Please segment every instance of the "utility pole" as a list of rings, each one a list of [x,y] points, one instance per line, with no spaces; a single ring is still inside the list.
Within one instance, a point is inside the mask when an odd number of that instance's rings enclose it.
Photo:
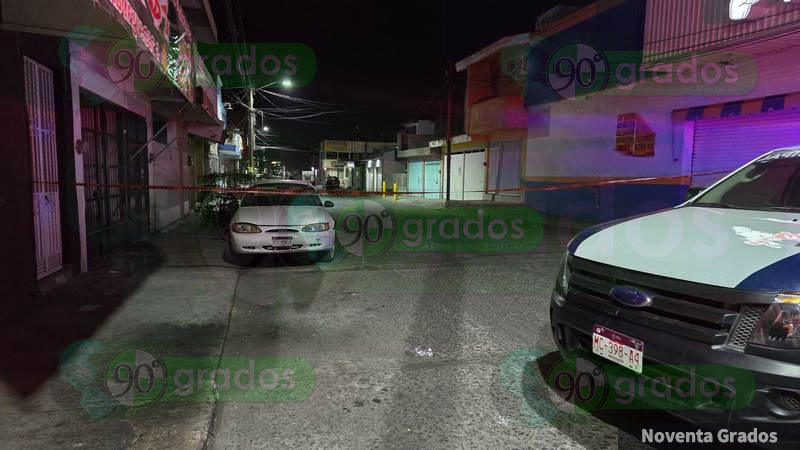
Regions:
[[[446,72],[447,78],[447,86],[448,94],[447,99],[446,150],[446,200],[445,205],[449,207],[451,196],[451,145],[453,129],[452,124],[452,110],[454,70],[454,66],[452,61],[449,61]]]
[[[255,151],[256,147],[255,128],[255,121],[254,98],[254,90],[253,86],[248,88],[249,98],[249,131],[250,153],[250,166],[254,176],[256,172],[255,163]]]

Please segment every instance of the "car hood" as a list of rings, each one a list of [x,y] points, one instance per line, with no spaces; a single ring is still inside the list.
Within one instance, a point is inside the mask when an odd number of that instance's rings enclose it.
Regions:
[[[317,223],[327,222],[333,224],[333,220],[324,207],[310,206],[248,206],[238,208],[232,219],[232,223],[239,222],[249,223],[261,226],[272,226],[276,225],[291,226],[302,226]]]
[[[759,290],[779,291],[800,290],[800,214],[777,212],[695,207],[680,207],[619,222],[596,226],[582,232],[570,243],[570,251],[577,257],[626,269],[678,279],[725,287]]]

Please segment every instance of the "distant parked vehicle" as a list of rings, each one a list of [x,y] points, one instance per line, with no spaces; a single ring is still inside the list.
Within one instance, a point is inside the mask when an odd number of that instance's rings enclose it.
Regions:
[[[341,186],[340,181],[338,177],[328,177],[326,183],[326,189],[329,190],[336,190],[340,189]]]
[[[327,209],[335,205],[331,202],[322,200],[314,187],[306,181],[292,180],[279,180],[259,183],[251,187],[239,202],[239,206],[229,223],[230,234],[224,258],[235,265],[246,265],[252,256],[263,254],[294,253],[310,253],[316,255],[315,260],[329,262],[333,260],[335,248],[334,221]]]

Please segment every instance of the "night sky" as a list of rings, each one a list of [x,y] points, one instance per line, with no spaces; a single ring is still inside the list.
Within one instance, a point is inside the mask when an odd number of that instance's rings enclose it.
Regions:
[[[302,42],[314,49],[318,61],[317,76],[310,85],[283,92],[316,101],[331,103],[330,110],[344,110],[348,112],[300,121],[273,120],[270,125],[273,141],[285,146],[317,149],[322,139],[365,139],[394,141],[400,124],[420,118],[435,119],[443,114],[445,71],[448,59],[459,60],[504,36],[531,31],[537,15],[557,4],[585,4],[589,2],[578,0],[548,1],[509,1],[472,3],[449,0],[389,2],[353,0],[314,2],[271,0],[231,0],[234,8],[240,8],[244,34],[247,42]],[[216,2],[215,16],[222,41],[229,41],[228,20],[223,0]],[[269,106],[257,100],[256,107]]]

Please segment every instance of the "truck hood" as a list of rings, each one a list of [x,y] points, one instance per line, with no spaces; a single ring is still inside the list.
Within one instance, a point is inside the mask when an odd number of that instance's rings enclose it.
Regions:
[[[230,223],[242,222],[262,226],[273,226],[277,225],[288,226],[303,226],[316,223],[322,223],[327,222],[333,225],[333,221],[324,207],[312,206],[249,206],[238,208],[233,217]]]
[[[577,257],[626,269],[677,279],[724,287],[776,291],[800,291],[800,214],[780,212],[694,207],[680,207],[623,221],[590,228],[577,235],[570,245],[570,251]]]

